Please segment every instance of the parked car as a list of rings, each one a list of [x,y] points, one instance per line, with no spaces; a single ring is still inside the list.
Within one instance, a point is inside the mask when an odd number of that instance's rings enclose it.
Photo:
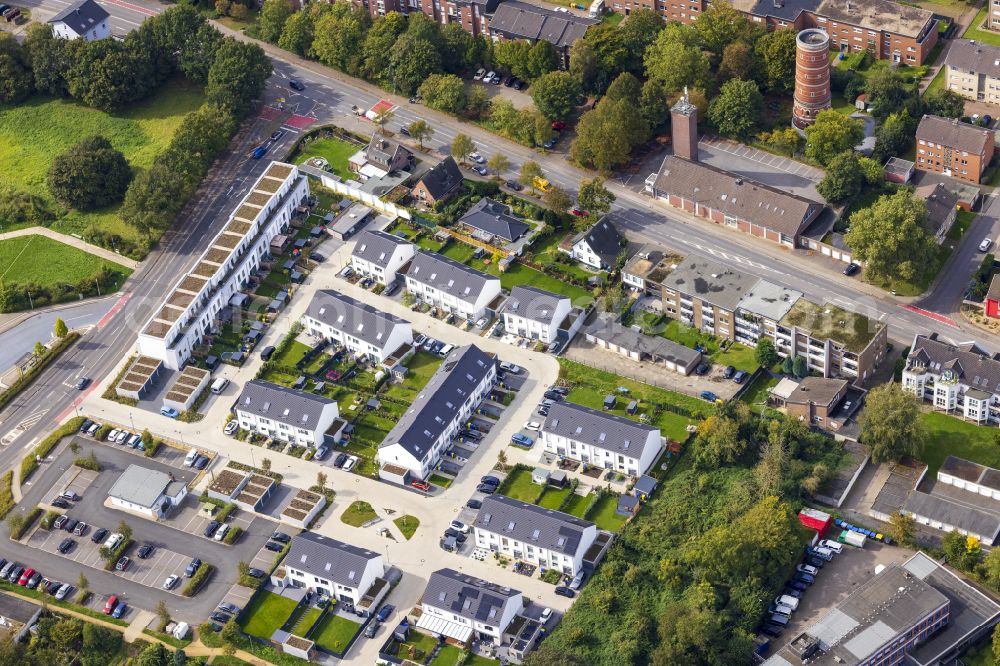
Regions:
[[[509,180],[505,182],[506,187],[515,191],[519,192],[523,190],[523,186],[518,182],[513,180]]]
[[[83,433],[87,431],[93,423],[93,421],[89,419],[85,419],[85,421],[79,426],[78,432]]]
[[[70,518],[63,523],[62,528],[63,529],[69,532],[72,532],[80,522],[78,519]]]
[[[451,528],[449,528],[444,531],[444,536],[453,538],[456,542],[460,544],[464,543],[467,539],[467,535]]]
[[[202,561],[198,558],[194,558],[187,566],[184,573],[186,577],[190,578],[194,575],[197,570],[201,567]]]
[[[336,457],[333,464],[337,468],[341,468],[348,459],[348,455],[344,453],[339,453]]]
[[[127,604],[124,602],[118,602],[115,607],[111,614],[112,618],[120,619],[125,613],[127,609]]]
[[[240,608],[234,604],[227,602],[222,602],[218,605],[218,609],[219,609],[228,613],[235,615],[241,612]]]
[[[289,79],[289,86],[293,89],[297,91],[303,91],[306,87],[297,79]]]
[[[104,528],[97,528],[90,538],[93,543],[101,543],[105,539],[108,534],[108,529]]]
[[[533,444],[533,439],[520,433],[515,433],[511,438],[512,443],[520,446],[527,447],[531,447]]]
[[[860,265],[854,262],[850,262],[843,270],[843,274],[847,276],[852,276],[857,273],[860,269]]]
[[[345,471],[350,471],[354,468],[358,461],[358,458],[354,456],[348,456],[348,460],[343,463],[342,469]]]
[[[117,571],[125,571],[129,566],[131,561],[128,556],[122,556],[117,560],[115,567]]]
[[[260,358],[265,361],[269,360],[275,351],[275,347],[270,345],[265,347],[264,347],[260,353]]]
[[[564,130],[566,127],[566,123],[561,120],[556,120],[551,122],[551,127],[553,130],[560,131]]]
[[[840,554],[843,550],[843,544],[839,543],[839,542],[826,539],[818,541],[818,546],[831,550],[835,553]]]
[[[88,528],[88,523],[81,521],[75,526],[73,530],[73,534],[77,536],[84,536]]]
[[[570,589],[574,590],[578,590],[582,585],[586,577],[585,571],[580,571],[574,577],[569,584]]]
[[[450,524],[450,528],[458,531],[464,534],[468,533],[470,529],[469,526],[462,522],[457,520],[453,520]]]
[[[831,561],[833,556],[833,552],[829,549],[820,547],[807,547],[807,553],[813,556],[827,561]]]
[[[170,590],[175,586],[179,580],[179,576],[175,575],[169,575],[164,581],[162,587],[166,590]]]
[[[807,564],[800,564],[796,566],[796,571],[814,576],[816,576],[819,572],[818,568]]]
[[[554,148],[557,143],[557,138],[553,138],[543,143],[543,147],[546,149],[550,150],[550,149]]]
[[[51,527],[56,530],[62,529],[66,522],[69,520],[67,516],[61,515],[53,520]]]
[[[782,629],[776,625],[770,624],[766,624],[761,628],[761,632],[773,638],[779,638],[782,634]]]
[[[201,470],[205,469],[209,461],[208,457],[204,455],[199,455],[195,462],[192,466],[194,469]]]
[[[71,550],[75,542],[72,538],[66,536],[60,543],[58,547],[58,551],[63,554],[64,554]]]
[[[476,491],[487,495],[493,495],[497,490],[497,486],[486,484],[479,484],[476,489]]]
[[[50,504],[56,508],[67,509],[71,508],[69,502],[64,499],[60,497],[56,497]]]
[[[239,425],[236,420],[232,420],[226,424],[224,430],[224,434],[228,436],[232,436],[238,431]]]
[[[57,600],[61,600],[65,598],[73,588],[70,584],[66,583],[67,584],[61,584],[57,589],[54,595]]]
[[[111,595],[107,600],[103,610],[104,614],[111,614],[117,604],[118,600],[117,595]]]
[[[585,217],[589,216],[589,212],[578,208],[574,206],[570,211],[571,214],[577,217]]]
[[[466,506],[468,508],[476,510],[480,509],[482,506],[482,501],[475,499],[471,499],[467,501]]]
[[[576,595],[574,591],[568,587],[562,586],[557,586],[554,591],[556,595],[563,596],[568,598],[572,598]]]
[[[271,539],[280,543],[285,544],[289,543],[291,537],[287,534],[280,531],[276,531],[272,534]]]
[[[486,475],[480,478],[480,484],[486,484],[494,486],[499,486],[501,482],[499,478],[491,475]]]
[[[212,537],[218,528],[220,524],[218,521],[212,520],[208,524],[203,531],[203,535],[208,538]]]
[[[740,370],[735,372],[732,378],[732,381],[737,384],[742,384],[745,380],[748,375],[745,371]]]
[[[488,174],[488,170],[484,166],[480,165],[474,165],[471,169],[482,177],[486,177]]]
[[[711,402],[715,402],[718,401],[718,396],[712,392],[707,390],[705,390],[700,392],[699,397],[704,400]]]
[[[808,574],[797,573],[793,580],[799,582],[803,583],[807,585],[812,585],[815,581],[815,577]]]
[[[527,430],[540,431],[541,425],[538,421],[529,421],[525,423],[524,428]]]
[[[791,590],[801,592],[806,590],[808,586],[807,584],[799,580],[793,579],[787,583],[787,584]],[[785,592],[788,593],[788,591]]]
[[[220,542],[225,538],[226,534],[230,529],[231,525],[227,523],[220,525],[213,538],[215,541]]]
[[[137,556],[141,559],[148,559],[152,555],[154,551],[154,547],[150,544],[145,544],[137,550]]]
[[[484,77],[486,74],[486,70],[483,68],[479,68],[475,74],[473,78],[476,81],[481,81]]]
[[[820,558],[811,556],[804,557],[804,563],[815,568],[820,569],[824,566],[826,562]]]
[[[520,373],[521,369],[518,365],[507,362],[501,362],[499,366],[502,371],[510,373],[515,375]]]
[[[79,501],[82,497],[72,490],[64,490],[59,496],[65,499],[72,501]]]
[[[980,252],[987,252],[991,248],[993,241],[987,238],[983,240],[980,244],[978,248]]]
[[[264,546],[268,550],[274,552],[279,552],[283,549],[283,545],[279,543],[272,541],[267,541]]]
[[[414,479],[410,481],[410,485],[414,488],[425,492],[430,490],[430,484],[425,481],[418,479]]]
[[[18,580],[18,585],[25,586],[30,578],[34,575],[35,571],[34,569],[29,567],[29,568],[23,570]]]
[[[477,152],[473,152],[468,155],[468,158],[478,164],[484,164],[487,160]]]
[[[262,579],[266,577],[266,573],[260,569],[251,567],[248,571],[248,574],[252,577],[259,579]]]
[[[161,415],[163,415],[169,418],[175,418],[179,416],[179,412],[175,408],[164,405],[160,410]]]
[[[224,624],[228,622],[230,618],[230,616],[224,613],[216,611],[209,616],[211,620]]]

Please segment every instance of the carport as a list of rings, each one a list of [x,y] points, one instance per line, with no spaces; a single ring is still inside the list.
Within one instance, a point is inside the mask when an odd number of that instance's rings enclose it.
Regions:
[[[417,627],[437,635],[442,635],[458,641],[463,644],[468,640],[471,635],[472,631],[471,627],[452,622],[440,617],[425,614],[418,617]]]

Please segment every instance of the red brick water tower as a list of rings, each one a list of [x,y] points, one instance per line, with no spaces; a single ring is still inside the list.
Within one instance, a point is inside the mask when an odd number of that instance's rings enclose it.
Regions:
[[[815,122],[816,115],[822,111],[831,107],[830,69],[829,60],[829,35],[820,29],[806,29],[798,33],[796,41],[796,65],[794,99],[792,118],[792,125],[801,130]]]

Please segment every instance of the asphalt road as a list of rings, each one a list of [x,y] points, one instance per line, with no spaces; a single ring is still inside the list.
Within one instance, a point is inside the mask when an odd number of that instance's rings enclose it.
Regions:
[[[9,368],[23,355],[32,352],[36,341],[46,342],[53,337],[53,330],[56,319],[61,317],[70,329],[83,328],[94,325],[109,311],[117,299],[113,297],[88,300],[73,306],[46,310],[28,318],[0,334],[0,368]]]
[[[138,329],[164,293],[195,260],[209,238],[221,227],[239,196],[268,163],[246,158],[249,149],[274,128],[259,118],[248,123],[227,154],[220,159],[204,183],[195,202],[187,208],[180,221],[124,286],[116,315],[88,335],[40,377],[36,383],[0,413],[0,439],[19,425],[24,432],[0,452],[0,468],[7,468],[64,413],[70,409],[76,397],[71,378],[83,373],[96,379],[107,375],[132,346]],[[990,347],[1000,347],[1000,339],[983,333],[961,330],[902,308],[902,303],[878,290],[841,275],[839,265],[784,250],[704,222],[686,220],[639,193],[644,173],[612,186],[618,198],[613,214],[637,238],[659,242],[683,252],[706,253],[739,269],[799,289],[814,301],[831,302],[888,324],[893,340],[907,344],[917,332],[936,331],[952,341],[978,339]],[[458,132],[472,136],[480,153],[489,155],[502,150],[513,163],[506,177],[512,177],[525,159],[539,161],[549,180],[574,192],[580,179],[591,175],[570,165],[558,151],[547,155],[501,139],[481,129],[379,91],[368,84],[272,49],[275,71],[263,102],[272,102],[279,96],[287,98],[287,110],[299,115],[337,123],[361,131],[371,131],[372,125],[353,116],[351,106],[369,107],[381,97],[389,97],[399,105],[387,128],[392,131],[419,118],[427,118],[436,131],[427,148],[441,155],[448,154],[451,141]],[[978,263],[974,247],[986,231],[997,233],[996,205],[991,199],[987,205],[988,216],[981,216],[930,295],[922,301],[940,307],[951,307]],[[117,25],[130,26],[140,16],[160,11],[161,5],[146,0],[103,2]],[[291,129],[268,156],[280,157],[297,134]],[[35,0],[43,10],[57,11],[66,0]],[[287,79],[296,76],[307,85],[302,94],[288,89]]]

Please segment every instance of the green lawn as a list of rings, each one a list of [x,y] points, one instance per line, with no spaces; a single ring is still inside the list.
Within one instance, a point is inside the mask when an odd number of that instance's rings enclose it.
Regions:
[[[299,636],[304,636],[313,625],[319,617],[321,613],[321,609],[314,607],[308,607],[300,616],[298,619],[298,624],[292,634]]]
[[[360,629],[360,624],[334,614],[328,614],[322,621],[312,636],[312,640],[318,645],[332,652],[338,653],[343,652],[349,642]]]
[[[529,503],[532,503],[538,495],[541,488],[532,481],[532,471],[518,468],[513,470],[504,481],[506,488],[504,492],[508,497]]]
[[[460,649],[452,645],[444,645],[435,657],[430,663],[430,666],[457,666],[463,653]],[[464,666],[466,662],[462,661],[462,665]]]
[[[280,628],[289,617],[297,605],[295,601],[269,592],[264,592],[257,596],[241,617],[240,625],[244,632],[250,635],[269,640],[274,631]]]
[[[310,348],[309,346],[294,339],[282,353],[273,357],[272,360],[275,364],[294,367],[297,362],[303,358]]]
[[[444,361],[439,357],[426,351],[418,351],[405,364],[409,372],[403,382],[398,384],[394,383],[385,391],[385,395],[408,402],[412,402]]]
[[[583,307],[588,305],[594,300],[591,291],[540,272],[528,266],[515,262],[504,273],[500,273],[497,265],[491,265],[484,271],[500,278],[502,287],[508,291],[518,285],[527,285],[569,297],[573,305]],[[480,262],[474,260],[473,265],[481,270]]]
[[[313,157],[321,157],[327,160],[337,175],[346,180],[354,177],[348,167],[348,159],[359,150],[359,146],[337,138],[323,138],[307,143],[303,143],[293,160],[295,164],[299,164]]]
[[[996,33],[986,30],[980,28],[986,19],[989,7],[988,1],[981,9],[972,21],[963,35],[964,39],[970,39],[996,46],[1000,46],[1000,33]]]
[[[929,465],[927,476],[933,479],[946,455],[952,455],[991,467],[1000,467],[1000,449],[995,440],[1000,431],[996,427],[980,426],[964,421],[960,418],[939,412],[928,412],[920,415],[928,434],[921,460]]]
[[[52,158],[87,136],[100,134],[109,139],[116,149],[122,151],[134,169],[141,171],[150,166],[155,158],[167,145],[186,114],[198,108],[204,99],[200,88],[181,82],[166,84],[153,96],[120,112],[106,113],[67,99],[52,99],[38,95],[17,106],[0,106],[0,173],[4,174],[4,184],[49,198],[46,176]],[[138,231],[119,220],[113,208],[93,213],[70,212],[53,223],[52,228],[63,233],[77,233],[83,235],[92,224],[108,232],[133,240],[140,238]]]
[[[405,515],[394,519],[393,522],[402,533],[407,540],[411,539],[420,524],[419,518],[409,515]]]
[[[400,645],[398,655],[403,658],[412,658],[410,648],[423,652],[424,656],[414,660],[421,663],[437,645],[439,641],[435,638],[417,631],[411,631],[408,640]]]
[[[378,518],[371,504],[359,500],[350,505],[339,520],[355,527],[359,527],[370,520]]]
[[[616,512],[618,496],[614,494],[607,494],[599,500],[592,513],[589,520],[597,525],[599,529],[616,532],[624,525],[625,517],[618,515]]]
[[[103,267],[115,273],[114,281],[100,285],[102,293],[109,293],[117,290],[132,271],[122,265],[110,262],[71,246],[41,235],[28,235],[0,241],[0,282],[35,283],[45,286],[72,285],[92,277]]]
[[[437,474],[432,474],[429,479],[429,482],[442,488],[448,488],[453,483],[453,479]]]
[[[564,512],[577,517],[582,518],[585,510],[591,498],[589,493],[586,495],[575,494],[574,496],[563,510]]]
[[[959,241],[976,217],[977,213],[971,211],[959,210],[955,222],[949,230],[947,234],[948,239],[954,241]]]
[[[548,487],[539,501],[538,505],[549,509],[558,510],[564,500],[573,490],[568,487],[561,489],[557,489]]]
[[[658,334],[665,338],[691,348],[700,345],[705,349],[712,362],[723,365],[732,365],[737,369],[752,373],[757,367],[754,349],[738,343],[733,343],[723,351],[717,338],[676,320],[669,319],[664,316],[647,312],[643,312],[635,317],[635,322],[641,326],[643,331],[648,334]]]
[[[763,374],[754,381],[741,398],[741,401],[750,405],[755,412],[760,413],[765,407],[769,389],[777,384],[780,379]]]
[[[236,657],[232,657],[224,655],[218,655],[211,662],[212,666],[254,666],[248,662],[247,662]]]
[[[642,413],[652,412],[654,404],[672,404],[685,409],[697,416],[691,418],[663,410],[650,424],[659,427],[663,435],[682,442],[687,436],[686,425],[700,421],[700,416],[707,415],[713,408],[707,403],[697,398],[632,380],[559,357],[560,369],[560,378],[567,382],[572,388],[569,398],[572,402],[596,409],[601,409],[606,395],[613,394],[617,396],[616,406],[608,412],[636,420]],[[630,400],[639,400],[639,410],[635,416],[628,415],[625,410]],[[626,395],[617,391],[620,386],[630,391]]]

